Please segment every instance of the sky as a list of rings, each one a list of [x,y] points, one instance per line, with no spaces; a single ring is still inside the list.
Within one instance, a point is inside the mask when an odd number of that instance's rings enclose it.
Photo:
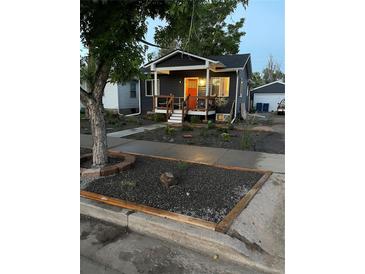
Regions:
[[[245,17],[245,23],[242,29],[246,32],[246,35],[241,38],[239,53],[251,53],[252,68],[255,71],[262,72],[267,62],[268,57],[272,55],[274,59],[278,62],[282,71],[285,72],[285,55],[284,22],[285,14],[284,0],[249,0],[249,4],[245,11],[241,3],[236,9],[226,20],[228,22],[237,22],[241,17]],[[149,18],[148,23],[148,30],[146,36],[146,40],[150,42],[154,42],[153,38],[156,26],[164,25],[164,22],[158,19],[153,20]],[[149,47],[149,52],[157,51],[157,48]]]

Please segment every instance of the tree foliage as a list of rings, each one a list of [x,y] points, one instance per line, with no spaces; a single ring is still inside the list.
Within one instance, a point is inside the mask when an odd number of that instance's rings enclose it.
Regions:
[[[238,53],[239,49],[240,39],[246,33],[240,30],[244,24],[244,17],[237,22],[233,23],[227,23],[226,19],[235,9],[240,2],[245,8],[248,4],[248,0],[181,0],[173,2],[166,15],[167,26],[161,27],[156,27],[155,40],[159,45],[167,49],[161,50],[159,55],[162,55],[177,48],[196,54],[204,56]]]
[[[80,82],[85,81],[87,85],[87,91],[80,86],[80,98],[83,104],[87,109],[89,115],[93,139],[93,166],[103,166],[107,163],[108,159],[106,151],[107,144],[104,115],[104,110],[102,100],[105,86],[107,82],[124,82],[130,80],[132,77],[140,74],[139,68],[143,61],[143,56],[146,48],[140,42],[143,38],[147,30],[146,19],[149,17],[164,16],[165,12],[171,5],[169,1],[146,1],[142,0],[126,1],[100,1],[96,0],[92,1],[88,1],[82,0],[80,4],[80,35],[81,41],[88,52],[88,56],[80,61],[81,66],[80,71]]]

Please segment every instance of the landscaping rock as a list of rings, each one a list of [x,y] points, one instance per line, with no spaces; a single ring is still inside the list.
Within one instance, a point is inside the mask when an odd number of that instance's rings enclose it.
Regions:
[[[169,187],[176,184],[176,181],[174,175],[170,172],[163,172],[165,173],[161,174],[160,179],[161,183],[166,187],[168,188]]]

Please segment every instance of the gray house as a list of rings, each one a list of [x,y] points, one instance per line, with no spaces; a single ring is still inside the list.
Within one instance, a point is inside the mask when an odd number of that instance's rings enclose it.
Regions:
[[[193,115],[201,116],[205,120],[211,119],[224,120],[229,118],[234,119],[238,116],[242,107],[249,111],[249,93],[248,80],[252,74],[250,54],[241,54],[203,57],[179,50],[176,50],[168,54],[144,65],[143,69],[148,76],[146,80],[140,80],[141,102],[141,112],[146,113],[150,112],[157,113],[165,113],[169,122],[181,123],[185,119]]]

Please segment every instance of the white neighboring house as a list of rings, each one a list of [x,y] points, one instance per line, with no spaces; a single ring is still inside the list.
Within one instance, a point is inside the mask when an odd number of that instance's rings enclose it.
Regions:
[[[104,92],[103,101],[104,109],[113,111],[118,112],[122,114],[128,114],[135,113],[139,112],[139,80],[132,80],[123,84],[115,84],[107,83],[105,87]],[[82,85],[83,88],[86,88],[86,85]],[[80,107],[82,108],[83,106],[81,103]]]
[[[257,103],[265,104],[269,104],[268,112],[275,111],[276,111],[279,103],[280,103],[282,99],[285,99],[285,83],[279,80],[271,83],[260,86],[251,90],[251,92],[253,95],[253,107],[255,108],[257,107]]]

